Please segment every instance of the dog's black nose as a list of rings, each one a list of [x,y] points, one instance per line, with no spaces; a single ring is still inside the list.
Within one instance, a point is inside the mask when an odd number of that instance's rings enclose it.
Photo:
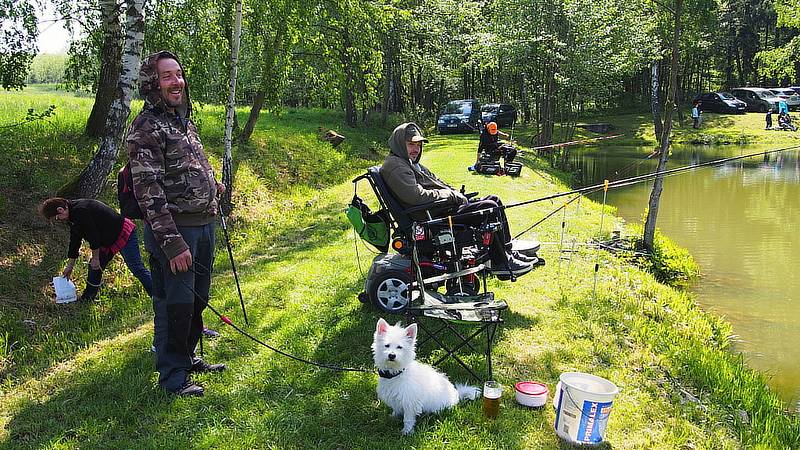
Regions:
[[[388,354],[388,358],[390,361],[394,361],[396,357],[397,356],[393,353],[389,353],[391,354]]]

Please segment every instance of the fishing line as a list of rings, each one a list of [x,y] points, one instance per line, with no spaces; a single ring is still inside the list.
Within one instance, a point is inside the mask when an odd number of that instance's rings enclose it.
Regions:
[[[350,372],[372,373],[375,371],[361,368],[340,367],[329,364],[313,361],[296,356],[273,346],[261,340],[234,324],[232,320],[215,309],[210,303],[210,295],[204,298],[200,295],[182,279],[178,278],[181,283],[192,292],[196,299],[200,299],[212,312],[218,316],[220,320],[244,336],[257,343],[281,355],[302,363],[318,367],[335,371]],[[196,261],[191,265],[197,266],[205,270],[209,274],[209,269]],[[202,275],[196,271],[194,267],[190,267],[190,270],[197,276]]]
[[[604,180],[603,191],[603,198],[601,211],[601,215],[599,227],[599,231],[598,236],[602,236],[602,232],[604,220],[609,182],[608,180]],[[593,301],[596,301],[596,290],[597,280],[599,269],[599,263],[600,253],[598,252],[595,256],[594,275],[592,295]]]
[[[785,151],[800,149],[800,145],[788,147],[715,160],[665,170],[608,182],[608,188],[624,187],[637,184],[660,176],[668,176],[682,172],[699,168],[723,164],[724,163],[757,156],[764,156]],[[545,196],[521,202],[499,206],[491,207],[480,210],[452,215],[453,219],[458,219],[481,215],[481,216],[491,214],[498,210],[509,209],[575,194],[587,194],[599,191],[605,187],[607,183],[603,183]],[[429,225],[445,223],[446,218],[438,218],[422,222]]]

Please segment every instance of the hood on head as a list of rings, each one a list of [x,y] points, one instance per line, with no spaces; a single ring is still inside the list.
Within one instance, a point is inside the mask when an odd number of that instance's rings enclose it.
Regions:
[[[162,50],[146,57],[142,64],[139,75],[139,93],[145,104],[143,109],[167,110],[161,95],[156,64],[160,59],[169,58],[177,61],[182,71],[185,73],[179,59],[171,52]],[[188,83],[184,77],[185,86],[182,104],[175,109],[178,115],[185,118],[189,118],[191,113],[191,104],[189,96],[189,88]]]
[[[392,154],[402,158],[408,159],[408,152],[406,148],[406,144],[407,136],[413,135],[417,135],[419,136],[415,139],[424,142],[429,142],[422,135],[422,130],[416,123],[413,122],[403,123],[397,126],[392,133],[388,141],[388,145]],[[417,158],[412,162],[418,163],[422,156],[422,149]]]

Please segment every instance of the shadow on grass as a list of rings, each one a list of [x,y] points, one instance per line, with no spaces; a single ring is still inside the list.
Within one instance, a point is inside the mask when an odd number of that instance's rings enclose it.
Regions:
[[[229,370],[221,374],[199,375],[197,379],[210,385],[204,398],[176,398],[155,387],[151,353],[129,349],[106,349],[76,369],[62,374],[55,392],[39,401],[26,401],[15,411],[8,428],[11,445],[35,448],[59,445],[79,445],[91,448],[184,448],[192,446],[216,446],[250,447],[266,442],[279,447],[363,448],[420,447],[430,441],[428,435],[445,426],[469,431],[470,435],[481,435],[484,444],[494,447],[518,448],[523,445],[521,433],[492,434],[475,428],[475,421],[482,421],[479,402],[470,402],[439,414],[419,417],[415,436],[400,436],[401,422],[390,417],[388,408],[379,404],[374,391],[377,378],[374,373],[350,373],[316,369],[276,355],[246,341],[244,337],[226,331],[221,341],[207,344],[212,355],[229,363]],[[370,346],[377,314],[358,309],[334,322],[325,316],[336,316],[334,307],[330,312],[321,311],[321,318],[311,317],[323,330],[314,350],[309,352],[312,336],[307,339],[300,333],[291,333],[291,340],[283,343],[287,351],[331,364],[357,367],[370,359]],[[270,325],[256,329],[255,334],[269,336],[279,334],[286,321],[278,314]],[[343,290],[329,300],[332,306],[351,302],[353,290]],[[530,324],[526,318],[516,317],[509,321],[523,327]],[[144,347],[149,338],[132,339],[138,348]],[[540,420],[535,416],[529,416],[527,422]],[[456,372],[450,379],[462,380]]]

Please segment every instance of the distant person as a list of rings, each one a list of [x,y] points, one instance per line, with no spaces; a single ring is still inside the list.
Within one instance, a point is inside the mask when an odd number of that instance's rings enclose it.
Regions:
[[[143,109],[133,121],[126,140],[135,196],[146,221],[144,235],[146,248],[149,252],[154,291],[153,295],[156,360],[160,386],[170,392],[183,396],[202,396],[204,388],[190,379],[190,373],[225,371],[224,364],[210,364],[197,357],[195,351],[204,327],[202,314],[208,302],[214,258],[217,196],[224,192],[224,185],[216,181],[213,170],[204,152],[197,128],[191,120],[191,103],[183,69],[175,55],[162,50],[144,59],[139,75],[139,92],[144,101]]]
[[[489,122],[481,131],[478,149],[478,160],[480,160],[480,155],[484,152],[493,157],[497,161],[502,156],[506,164],[512,162],[517,154],[517,150],[510,144],[501,144],[498,138],[502,137],[508,139],[509,135],[499,130],[496,122]]]
[[[789,109],[788,104],[785,100],[781,99],[778,103],[778,113],[781,114],[789,114]]]
[[[691,115],[693,122],[693,128],[696,129],[700,128],[701,118],[701,111],[700,107],[701,103],[698,101],[694,101],[693,106],[691,111]]]
[[[769,108],[766,114],[765,119],[766,123],[765,128],[765,130],[771,130],[773,126],[773,122],[772,118],[773,112],[773,108]]]
[[[101,285],[103,271],[117,253],[121,254],[129,270],[141,283],[148,295],[152,295],[153,287],[151,273],[143,264],[140,253],[135,223],[129,219],[122,216],[109,206],[99,201],[91,199],[68,200],[60,197],[46,199],[39,207],[39,212],[45,219],[66,224],[70,231],[70,240],[67,254],[68,262],[61,275],[67,279],[71,276],[78,256],[78,252],[83,240],[87,241],[91,250],[90,268],[87,275],[86,286],[79,300],[87,302],[94,300]]]
[[[778,120],[778,125],[781,130],[793,131],[797,131],[797,127],[792,124],[790,115],[787,113],[779,113]]]

